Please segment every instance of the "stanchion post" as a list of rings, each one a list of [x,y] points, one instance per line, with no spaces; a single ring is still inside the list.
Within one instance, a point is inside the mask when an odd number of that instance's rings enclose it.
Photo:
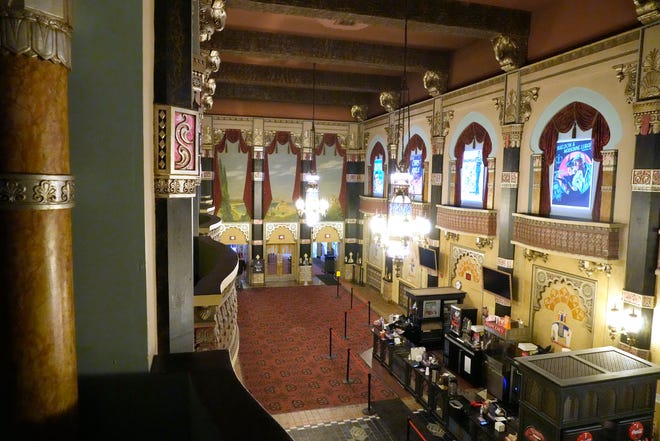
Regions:
[[[329,328],[329,353],[327,358],[329,359],[333,359],[335,358],[332,353],[332,328]]]
[[[368,321],[367,326],[371,326],[371,303],[372,302],[368,301]]]
[[[353,307],[353,297],[354,293],[353,291],[353,287],[351,287],[350,296],[350,308],[352,311]]]
[[[363,409],[363,414],[367,415],[371,415],[375,414],[371,407],[371,373],[368,373],[367,378],[367,400],[368,398],[367,408]]]
[[[353,380],[349,378],[350,366],[350,348],[347,348],[347,353],[346,372],[346,377],[344,381],[342,381],[346,384],[352,384],[353,382]]]
[[[348,311],[345,311],[344,314],[344,334],[343,338],[346,340],[348,340],[347,331],[347,321]]]
[[[335,276],[337,284],[336,297],[338,299],[339,299],[339,295],[340,279],[341,272],[338,270],[337,272],[336,270]]]

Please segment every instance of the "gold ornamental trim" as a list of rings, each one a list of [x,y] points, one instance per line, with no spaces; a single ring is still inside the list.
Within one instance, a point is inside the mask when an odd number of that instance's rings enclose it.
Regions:
[[[31,10],[14,7],[0,6],[0,54],[10,53],[17,55],[24,55],[30,57],[38,57],[56,64],[60,64],[71,70],[71,53],[72,27],[65,20],[69,18],[70,2],[65,0],[56,9],[60,9],[63,16],[57,17],[35,12]]]
[[[200,183],[200,179],[196,178],[179,178],[173,177],[167,178],[155,177],[154,184],[155,194],[156,198],[191,198],[196,196],[196,188]]]
[[[29,174],[12,173],[0,174],[0,210],[28,209],[33,210],[67,209],[74,207],[75,197],[75,183],[72,175]]]
[[[632,192],[660,192],[660,169],[634,169],[632,172]]]

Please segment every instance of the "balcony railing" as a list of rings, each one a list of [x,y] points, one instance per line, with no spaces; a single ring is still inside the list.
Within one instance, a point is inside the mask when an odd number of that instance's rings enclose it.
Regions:
[[[469,234],[478,236],[495,237],[497,230],[497,211],[493,210],[476,209],[443,205],[437,205],[436,227],[455,233]]]
[[[619,259],[620,224],[601,223],[597,222],[548,218],[516,213],[513,213],[513,226],[512,243],[544,252],[548,252],[565,255],[576,258],[587,258],[600,261],[615,260]]]

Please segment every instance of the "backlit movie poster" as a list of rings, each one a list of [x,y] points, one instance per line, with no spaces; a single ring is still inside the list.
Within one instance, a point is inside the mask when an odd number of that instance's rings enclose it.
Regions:
[[[559,206],[581,208],[590,208],[592,188],[593,163],[590,139],[557,141],[553,173],[552,200],[552,206]]]
[[[373,197],[383,197],[384,191],[384,180],[383,159],[382,155],[374,159],[373,178]]]
[[[474,149],[466,149],[464,152],[461,173],[461,203],[463,206],[482,207],[483,203],[484,177],[484,166],[482,158],[482,148],[476,148]]]
[[[411,181],[409,189],[409,197],[413,200],[418,201],[422,201],[423,183],[423,173],[422,152],[419,150],[411,153],[410,158],[409,172],[411,176]]]

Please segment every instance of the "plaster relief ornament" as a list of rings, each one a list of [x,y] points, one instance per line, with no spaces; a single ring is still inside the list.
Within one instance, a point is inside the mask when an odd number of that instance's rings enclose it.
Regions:
[[[517,38],[508,35],[500,34],[491,40],[496,60],[498,61],[503,71],[507,72],[521,67],[525,56],[524,50],[526,45],[523,39]]]

